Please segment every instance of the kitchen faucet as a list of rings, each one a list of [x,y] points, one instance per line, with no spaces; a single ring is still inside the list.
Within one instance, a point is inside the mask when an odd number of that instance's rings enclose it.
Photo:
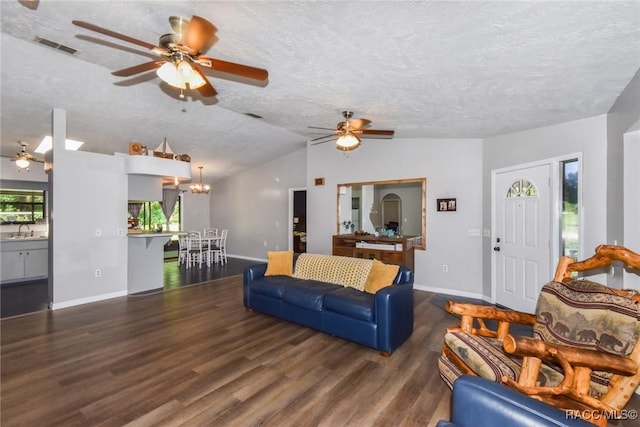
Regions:
[[[21,230],[22,227],[25,226],[27,227],[27,230],[31,230],[30,229],[29,225],[25,224],[20,224],[18,230],[18,237],[20,236]]]

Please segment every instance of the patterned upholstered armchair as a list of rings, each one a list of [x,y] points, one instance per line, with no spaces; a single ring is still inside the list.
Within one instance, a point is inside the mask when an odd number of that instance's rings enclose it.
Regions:
[[[614,262],[622,262],[630,272],[640,273],[640,255],[622,247],[601,245],[594,256],[584,261],[574,262],[570,257],[561,257],[554,279],[542,288],[538,301],[535,315],[490,307],[448,302],[446,311],[461,316],[460,324],[447,330],[441,355],[438,363],[441,377],[450,386],[462,374],[476,375],[505,384],[521,392],[565,410],[597,425],[606,426],[608,418],[618,418],[640,382],[640,297],[637,292],[614,289],[589,280],[571,278],[578,274],[585,275],[587,271],[602,272]],[[531,337],[509,335],[512,322],[531,326]]]

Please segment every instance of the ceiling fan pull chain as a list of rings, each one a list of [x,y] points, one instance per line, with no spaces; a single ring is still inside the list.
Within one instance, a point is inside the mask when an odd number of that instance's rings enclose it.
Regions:
[[[180,96],[179,94],[180,99],[184,99],[185,97],[184,93],[184,89],[181,88],[180,91]]]

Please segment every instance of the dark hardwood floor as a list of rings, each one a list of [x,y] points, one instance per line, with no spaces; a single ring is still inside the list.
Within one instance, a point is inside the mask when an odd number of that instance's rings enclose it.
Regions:
[[[173,289],[183,286],[187,286],[234,275],[241,274],[246,266],[256,264],[258,261],[245,260],[237,258],[228,258],[226,265],[216,264],[209,267],[187,269],[185,265],[179,266],[176,258],[168,257],[164,264],[164,287],[142,293],[154,293],[164,290]],[[0,318],[4,318],[31,313],[48,309],[49,301],[47,279],[16,283],[4,284],[0,287]]]
[[[438,419],[448,418],[450,392],[438,376],[436,364],[445,328],[455,322],[455,318],[442,310],[443,296],[415,290],[415,332],[390,358],[383,358],[374,350],[261,314],[244,310],[242,302],[242,278],[237,276],[148,295],[123,297],[54,311],[45,311],[1,320],[1,371],[0,422],[2,426],[314,426],[433,426]],[[638,396],[633,397],[631,408],[639,409]]]

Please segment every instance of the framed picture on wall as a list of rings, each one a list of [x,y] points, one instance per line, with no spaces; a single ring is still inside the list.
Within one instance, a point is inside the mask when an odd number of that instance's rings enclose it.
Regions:
[[[449,198],[443,199],[445,198],[441,199],[437,199],[437,211],[441,212],[445,212],[456,211],[457,209],[457,203],[455,198]]]

